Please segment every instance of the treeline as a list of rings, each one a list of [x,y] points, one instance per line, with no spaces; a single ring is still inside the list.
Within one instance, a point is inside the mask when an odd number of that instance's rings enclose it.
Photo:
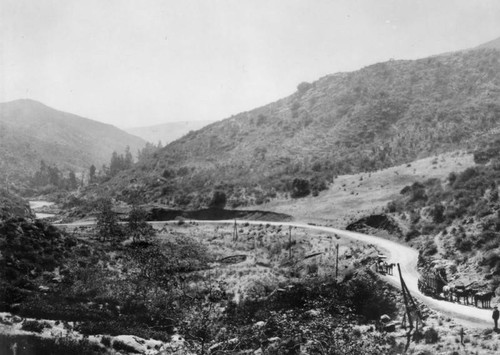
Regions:
[[[89,183],[101,183],[107,181],[122,171],[132,168],[135,162],[129,146],[127,146],[125,150],[124,154],[118,154],[115,150],[112,154],[109,165],[104,164],[99,171],[94,164],[89,169]],[[158,150],[162,148],[161,140],[157,145],[148,142],[143,148],[137,151],[137,161],[143,161],[154,155]]]
[[[82,181],[77,179],[75,172],[73,170],[69,170],[66,174],[62,171],[55,165],[47,165],[43,159],[40,164],[39,170],[35,172],[31,178],[31,187],[38,189],[44,188],[45,189],[73,190],[82,184]]]

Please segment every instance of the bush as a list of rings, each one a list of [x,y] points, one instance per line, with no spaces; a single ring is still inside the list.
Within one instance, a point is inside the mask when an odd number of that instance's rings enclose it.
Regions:
[[[309,181],[304,179],[295,178],[292,183],[292,190],[291,197],[294,198],[298,198],[307,196],[310,192],[310,188]]]
[[[421,234],[415,229],[410,229],[405,235],[405,241],[409,241],[414,238],[419,236]]]
[[[101,344],[102,344],[107,347],[110,347],[111,345],[111,339],[112,341],[111,337],[107,336],[103,336],[101,339]]]
[[[455,245],[456,249],[462,252],[468,252],[472,250],[473,243],[470,239],[465,236],[459,236],[455,238]]]
[[[425,344],[433,344],[439,341],[439,336],[437,331],[433,328],[428,328],[424,333]]]
[[[41,322],[34,320],[30,320],[32,321],[25,321],[23,324],[21,329],[25,331],[35,332],[38,333],[42,333],[44,329],[50,327],[50,324],[49,324],[45,322]]]
[[[124,351],[128,353],[135,353],[137,352],[135,348],[119,340],[115,340],[113,343],[113,348],[118,351]]]

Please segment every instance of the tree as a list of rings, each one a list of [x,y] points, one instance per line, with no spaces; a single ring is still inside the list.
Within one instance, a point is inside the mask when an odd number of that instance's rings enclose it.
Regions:
[[[297,89],[300,94],[304,93],[310,89],[313,85],[311,83],[305,82],[301,82],[297,87]]]
[[[78,184],[75,173],[73,170],[70,170],[69,175],[68,181],[68,185],[69,189],[76,189],[78,186]]]
[[[304,179],[296,178],[295,178],[292,183],[292,190],[291,197],[294,198],[298,198],[306,196],[310,193],[310,188],[309,181]]]
[[[96,175],[96,167],[92,164],[89,169],[89,183],[93,183],[95,181]]]
[[[102,241],[109,240],[115,240],[121,237],[121,229],[118,223],[117,218],[115,214],[112,210],[112,201],[108,198],[104,198],[99,200],[97,204],[97,208],[98,212],[96,225],[97,235]]]
[[[133,157],[130,151],[130,147],[128,146],[127,145],[125,152],[124,162],[122,168],[122,170],[131,168],[133,164]]]
[[[146,239],[146,240],[155,235],[155,230],[147,222],[147,212],[141,207],[134,205],[130,213],[128,218],[127,229],[128,233],[132,236],[134,242]]]
[[[219,190],[215,190],[212,195],[211,199],[208,206],[210,208],[222,209],[225,207],[227,200],[226,194],[223,191]]]
[[[118,155],[118,154],[115,150],[112,154],[111,160],[110,163],[110,175],[113,176],[117,174],[121,169],[122,171],[122,157]]]

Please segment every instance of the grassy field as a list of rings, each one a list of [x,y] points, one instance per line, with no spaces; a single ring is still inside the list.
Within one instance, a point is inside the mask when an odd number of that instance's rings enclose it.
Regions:
[[[262,209],[292,215],[298,220],[327,224],[333,224],[339,227],[345,227],[349,221],[355,220],[368,214],[382,211],[389,202],[399,195],[402,188],[415,182],[433,178],[445,179],[452,172],[460,172],[473,165],[473,155],[461,151],[457,151],[415,161],[410,164],[405,164],[374,172],[338,176],[328,190],[321,192],[318,197],[307,197],[298,199],[275,200],[262,206]]]
[[[378,252],[374,247],[326,233],[314,232],[295,227],[291,228],[263,223],[259,225],[252,225],[241,221],[236,227],[237,239],[234,225],[222,224],[208,224],[186,223],[181,226],[166,225],[159,233],[159,238],[168,238],[173,235],[183,235],[196,239],[204,245],[213,257],[210,269],[199,272],[203,278],[225,282],[228,291],[236,302],[248,297],[252,298],[265,296],[277,288],[306,277],[327,277],[336,275],[336,247],[339,251],[338,279],[342,280],[345,276],[362,265],[366,265],[376,257]]]

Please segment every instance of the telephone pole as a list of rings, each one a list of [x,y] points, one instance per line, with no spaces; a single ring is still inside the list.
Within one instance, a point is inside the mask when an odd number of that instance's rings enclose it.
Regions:
[[[338,274],[338,266],[339,250],[339,244],[336,244],[336,270],[335,279],[337,282]]]
[[[238,240],[238,236],[237,223],[235,218],[234,222],[233,237],[233,241],[237,241]]]

